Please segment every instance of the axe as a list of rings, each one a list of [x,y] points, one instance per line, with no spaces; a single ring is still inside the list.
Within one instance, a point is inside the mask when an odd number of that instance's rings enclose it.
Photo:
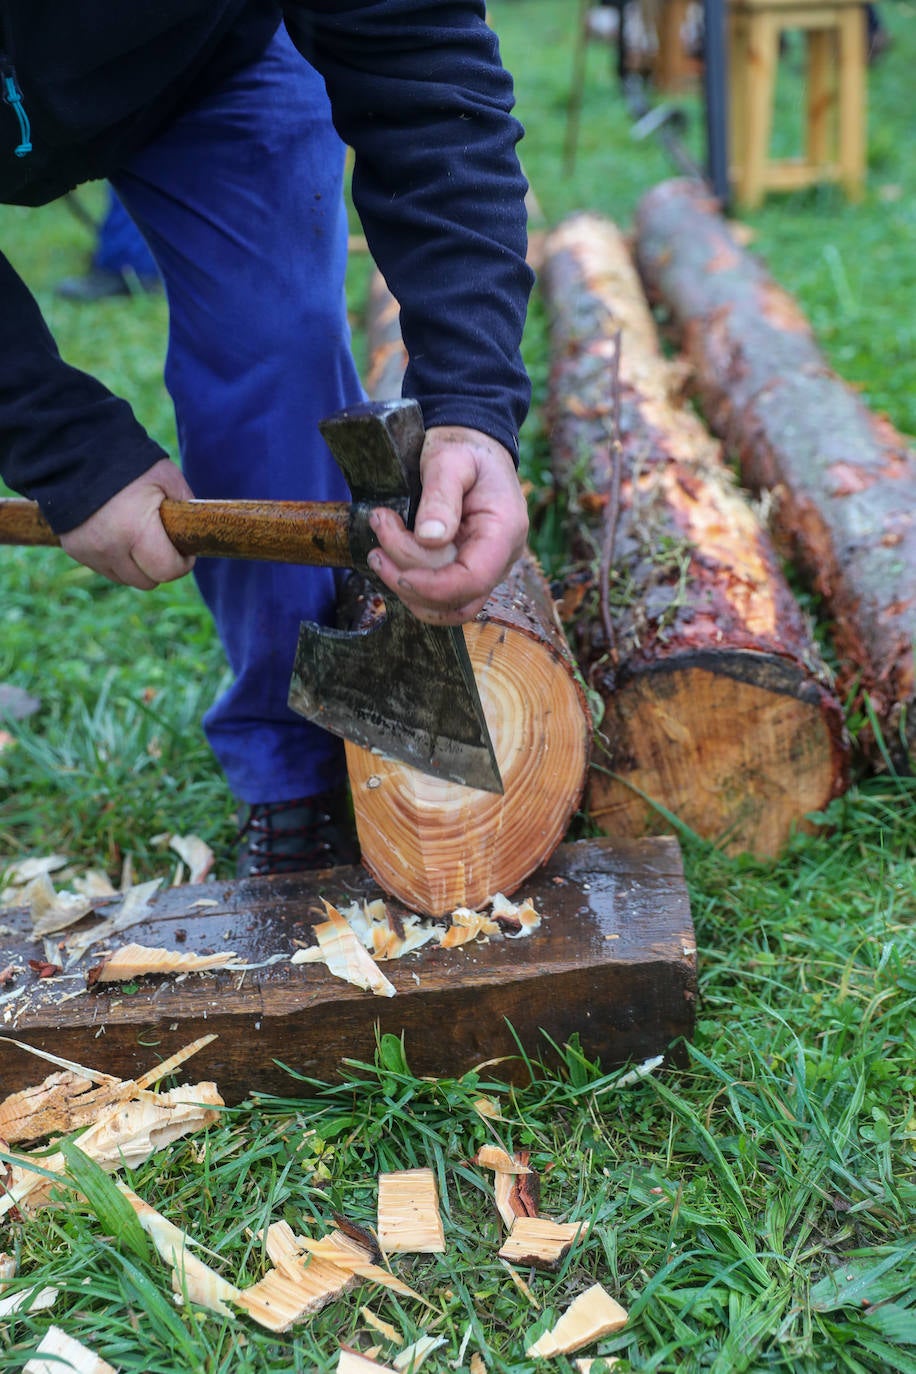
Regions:
[[[290,708],[331,732],[436,776],[486,791],[502,793],[502,784],[461,627],[433,627],[419,620],[386,588],[386,616],[378,625],[363,631],[343,632],[305,621],[301,626],[289,694]],[[357,569],[370,577],[366,556],[378,544],[368,522],[372,509],[381,505],[394,509],[411,528],[420,493],[419,460],[424,434],[420,409],[415,401],[366,402],[331,416],[318,426],[349,485],[352,503],[165,500],[159,510],[165,530],[178,551],[186,555],[251,559]],[[0,499],[0,544],[57,545],[59,541],[34,502],[18,499]]]

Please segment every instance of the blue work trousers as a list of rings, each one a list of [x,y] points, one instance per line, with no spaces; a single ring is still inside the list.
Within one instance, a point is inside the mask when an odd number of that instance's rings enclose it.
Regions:
[[[183,469],[197,498],[347,500],[347,488],[317,429],[318,420],[364,396],[351,355],[344,292],[347,228],[342,189],[345,150],[333,128],[324,85],[281,29],[260,60],[242,70],[130,159],[111,181],[152,250],[167,292],[170,324],[165,380],[174,403]],[[283,801],[314,794],[341,783],[344,773],[341,743],[290,711],[286,703],[300,620],[333,621],[336,575],[330,570],[257,562],[199,559],[194,574],[213,614],[235,681],[203,718],[207,736],[235,794],[245,802]]]

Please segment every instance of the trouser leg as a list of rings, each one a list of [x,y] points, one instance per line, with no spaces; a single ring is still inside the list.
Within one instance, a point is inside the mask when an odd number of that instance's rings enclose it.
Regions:
[[[342,197],[344,149],[331,125],[323,81],[297,54],[282,30],[265,55],[133,158],[114,184],[152,246],[165,282],[171,312],[166,382],[175,404],[183,466],[197,497],[347,500],[347,488],[317,431],[318,420],[363,395],[350,353],[344,296],[346,220]],[[344,777],[340,742],[290,712],[286,700],[300,619],[328,622],[333,616],[336,583],[330,570],[201,558],[195,572],[235,673],[234,684],[205,716],[206,732],[234,792],[245,802],[280,801],[321,791]]]
[[[107,210],[100,227],[92,262],[94,268],[122,274],[127,268],[142,280],[154,280],[158,275],[158,270],[147,243],[114,191],[109,186]]]

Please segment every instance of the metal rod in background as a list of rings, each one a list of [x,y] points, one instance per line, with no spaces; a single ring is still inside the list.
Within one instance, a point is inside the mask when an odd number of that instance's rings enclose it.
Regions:
[[[704,83],[707,147],[707,178],[712,190],[724,209],[729,208],[730,196],[728,157],[728,86],[725,0],[703,0],[704,28]]]

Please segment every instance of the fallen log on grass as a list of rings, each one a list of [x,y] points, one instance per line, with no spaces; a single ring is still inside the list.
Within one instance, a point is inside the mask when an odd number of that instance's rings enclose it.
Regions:
[[[856,393],[829,368],[796,302],[773,281],[764,265],[739,244],[713,201],[692,183],[673,180],[656,188],[641,201],[637,218],[637,260],[651,295],[665,305],[695,371],[696,391],[707,420],[739,463],[746,486],[773,493],[770,522],[778,542],[803,570],[829,613],[840,662],[839,687],[844,693],[865,693],[896,764],[916,761],[916,683],[913,648],[916,637],[916,451],[884,418],[871,414]]]
[[[634,835],[665,827],[657,803],[699,833],[732,849],[774,855],[809,812],[820,810],[845,787],[847,759],[843,714],[766,532],[721,462],[720,449],[693,414],[671,398],[680,376],[661,356],[656,331],[623,238],[609,221],[583,214],[562,224],[547,240],[542,278],[551,316],[550,436],[556,485],[567,501],[567,526],[577,564],[564,596],[579,664],[604,703],[603,742],[589,781],[586,809],[608,833]]]
[[[511,894],[548,858],[563,838],[584,790],[592,726],[585,694],[557,617],[547,582],[531,553],[524,554],[475,620],[465,627],[465,636],[504,786],[502,797],[438,779],[347,742],[347,763],[363,862],[383,888],[415,910],[441,916],[459,906],[480,907],[496,892]],[[372,290],[369,317],[369,385],[374,399],[387,399],[399,391],[404,359],[397,323],[397,307],[379,277]],[[369,625],[383,610],[383,599],[364,583],[358,584],[343,613],[347,625]]]

